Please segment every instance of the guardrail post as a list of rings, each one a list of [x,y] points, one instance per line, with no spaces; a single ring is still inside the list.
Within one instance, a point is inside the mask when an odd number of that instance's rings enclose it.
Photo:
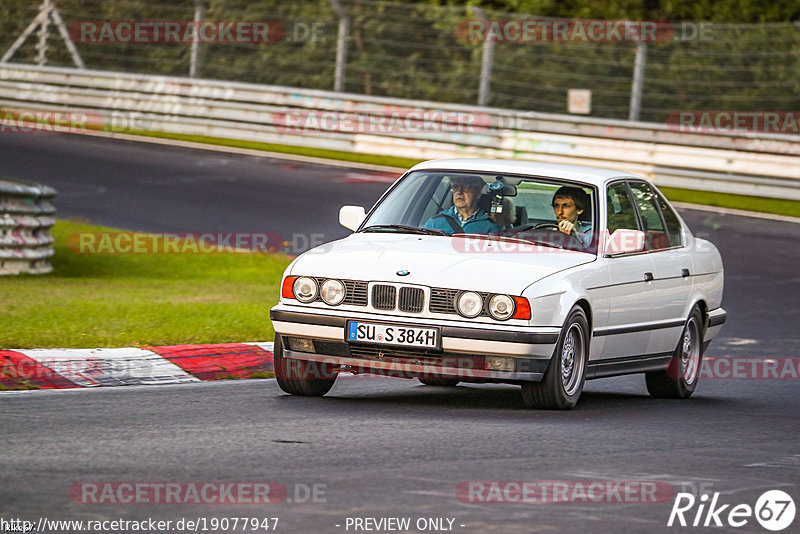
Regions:
[[[199,39],[195,38],[193,41],[191,46],[190,63],[190,69],[189,76],[194,78],[198,76],[199,61],[199,45],[200,47]],[[195,34],[199,35],[200,26],[204,18],[204,8],[202,0],[194,0],[195,8],[194,14]]]
[[[490,93],[490,83],[493,58],[494,41],[487,37],[484,42],[482,55],[478,102],[478,106],[487,106]],[[472,8],[481,21],[487,24],[489,24],[482,10],[478,6],[473,6]]]
[[[638,41],[636,51],[629,111],[629,120],[638,122],[640,114],[642,90],[645,64],[646,62],[647,44],[643,41]]]
[[[336,66],[335,70],[334,91],[341,92],[344,90],[344,82],[347,54],[347,39],[349,32],[349,27],[350,21],[346,12],[342,7],[338,0],[329,0],[331,5],[339,18],[337,41]]]
[[[49,259],[54,254],[52,237],[49,230],[55,223],[55,209],[50,202],[56,193],[55,189],[38,184],[0,179],[0,275],[27,273],[28,274],[41,274],[53,271]]]

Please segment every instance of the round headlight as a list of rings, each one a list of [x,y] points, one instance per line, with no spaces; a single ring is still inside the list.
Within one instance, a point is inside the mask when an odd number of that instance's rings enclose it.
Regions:
[[[300,277],[293,283],[293,291],[295,298],[301,302],[307,303],[315,300],[318,294],[318,288],[317,283],[313,278],[307,277]]]
[[[457,304],[457,310],[462,315],[470,318],[477,317],[481,312],[483,308],[483,301],[481,296],[474,292],[464,292],[458,297]]]
[[[514,313],[515,306],[514,301],[512,298],[506,295],[495,295],[490,300],[488,310],[492,317],[498,320],[505,320],[511,317]]]
[[[345,296],[345,286],[340,280],[330,279],[324,282],[321,286],[320,293],[323,300],[326,303],[333,306],[340,304]]]

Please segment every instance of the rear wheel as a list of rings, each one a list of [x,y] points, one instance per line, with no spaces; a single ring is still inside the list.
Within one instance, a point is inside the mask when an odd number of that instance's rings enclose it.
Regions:
[[[576,405],[582,391],[585,381],[589,347],[589,334],[588,321],[582,308],[576,306],[571,310],[561,334],[554,354],[541,382],[530,382],[522,385],[522,395],[525,406],[529,408],[550,409],[572,409]]]
[[[273,357],[273,367],[278,385],[283,391],[294,395],[321,396],[327,393],[333,386],[337,376],[337,370],[335,364],[312,362],[285,358],[280,335],[276,335],[274,344]]]
[[[457,385],[460,381],[459,379],[441,378],[437,378],[425,377],[427,378],[418,377],[418,379],[422,384],[430,386],[453,387]]]
[[[685,399],[690,397],[696,388],[702,356],[703,330],[703,317],[699,309],[694,307],[685,324],[682,336],[666,370],[645,373],[648,393],[655,398]]]

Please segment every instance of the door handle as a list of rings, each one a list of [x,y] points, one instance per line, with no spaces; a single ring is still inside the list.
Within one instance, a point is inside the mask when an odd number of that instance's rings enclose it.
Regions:
[[[689,269],[685,268],[683,268],[681,272],[682,273],[682,277],[688,277],[690,276],[690,272]]]
[[[654,278],[654,277],[652,272],[645,272],[644,275],[644,280],[650,282],[648,281],[652,281]]]

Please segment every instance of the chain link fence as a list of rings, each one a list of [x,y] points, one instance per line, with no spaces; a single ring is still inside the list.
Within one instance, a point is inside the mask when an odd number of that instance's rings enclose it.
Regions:
[[[553,21],[527,14],[498,12],[473,8],[356,0],[304,0],[296,3],[279,0],[160,0],[4,0],[0,7],[0,54],[3,61],[123,72],[162,74],[316,89],[543,112],[567,113],[569,89],[591,90],[591,116],[663,122],[677,110],[800,111],[800,22],[752,25],[694,22],[672,23],[660,21],[653,39],[615,34],[617,21]],[[214,35],[195,38],[198,26],[193,23],[210,24]],[[178,33],[165,37],[166,23],[177,24]],[[566,32],[556,35],[557,24],[566,24]]]

